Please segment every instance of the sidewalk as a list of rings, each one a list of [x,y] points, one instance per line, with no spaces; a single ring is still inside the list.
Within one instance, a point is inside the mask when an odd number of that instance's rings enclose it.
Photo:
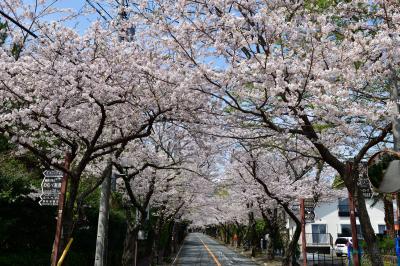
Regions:
[[[220,240],[215,238],[212,238],[217,241],[221,244],[224,245],[233,251],[246,257],[251,259],[253,261],[259,265],[267,266],[278,266],[282,265],[282,263],[279,257],[276,257],[276,259],[272,261],[271,260],[267,260],[266,254],[264,253],[262,253],[256,254],[256,257],[252,257],[251,254],[251,250],[245,251],[242,247],[236,248],[230,245],[228,245],[224,243]]]

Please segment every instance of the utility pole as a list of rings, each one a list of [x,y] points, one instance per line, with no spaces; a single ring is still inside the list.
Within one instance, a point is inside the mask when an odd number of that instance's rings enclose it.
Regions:
[[[112,181],[114,188],[115,177],[112,172],[112,165],[110,160],[106,174],[105,172],[106,176],[102,183],[101,189],[101,193],[99,211],[98,225],[97,232],[96,246],[95,257],[95,266],[103,266],[107,265],[107,257],[108,235],[109,213],[110,204],[111,184]],[[126,15],[126,11],[123,9],[126,5],[125,0],[119,0],[118,4],[121,9],[119,12],[119,17],[121,21],[127,18]],[[101,13],[88,1],[88,2],[101,16]],[[119,41],[123,41],[123,38],[120,32],[119,37]]]
[[[359,266],[359,253],[358,255],[359,250],[358,246],[357,229],[356,223],[355,206],[354,200],[353,196],[351,192],[349,192],[349,206],[350,216],[351,228],[353,247],[353,265],[355,266]]]
[[[55,239],[53,245],[51,260],[51,266],[56,266],[58,261],[61,238],[62,229],[63,213],[65,200],[65,196],[67,188],[68,178],[68,174],[64,172],[61,185],[59,198],[58,203],[57,221]],[[70,154],[66,153],[65,157],[64,168],[68,170],[70,166],[71,161]]]
[[[400,152],[400,117],[399,119],[400,111],[399,85],[398,77],[396,71],[393,67],[389,67],[392,73],[391,79],[392,83],[391,99],[395,104],[396,108],[396,112],[394,114],[392,118],[392,127],[394,147],[393,148],[395,152]],[[396,247],[398,246],[400,229],[399,212],[399,203],[400,203],[399,199],[398,192],[393,194],[393,199],[396,203],[396,209],[395,214],[396,212],[396,218],[394,223],[395,231],[395,239]],[[396,249],[397,261],[398,265],[400,265],[400,254]]]
[[[108,231],[109,210],[110,202],[109,204],[110,199],[111,189],[111,182],[112,166],[111,165],[107,166],[110,169],[106,172],[106,176],[102,183],[101,189],[101,193],[99,211],[98,225],[97,234],[96,244],[95,259],[95,266],[103,266],[107,265],[107,253]]]
[[[300,200],[300,205],[301,231],[302,248],[303,262],[303,266],[307,266],[307,258],[306,243],[305,224],[305,200],[306,199],[302,198]]]

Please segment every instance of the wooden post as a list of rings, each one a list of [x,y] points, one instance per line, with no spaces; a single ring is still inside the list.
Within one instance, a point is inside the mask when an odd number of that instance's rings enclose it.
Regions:
[[[358,247],[357,228],[356,224],[355,205],[353,196],[349,191],[349,204],[350,214],[351,230],[352,234],[353,250],[353,262],[354,266],[359,266],[359,256],[358,251],[359,251]]]
[[[306,243],[305,224],[305,201],[303,197],[301,200],[300,198],[300,207],[301,225],[301,230],[302,246],[303,262],[303,266],[307,266],[307,260]]]
[[[62,229],[63,212],[64,208],[65,196],[67,188],[68,179],[68,175],[69,174],[65,173],[63,175],[60,192],[58,203],[57,222],[55,238],[53,245],[51,266],[56,266],[59,255],[60,244]],[[69,169],[70,163],[70,155],[66,152],[64,165],[65,169]]]

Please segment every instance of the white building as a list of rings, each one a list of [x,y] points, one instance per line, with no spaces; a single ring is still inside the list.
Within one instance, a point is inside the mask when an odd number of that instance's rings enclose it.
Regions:
[[[348,198],[340,199],[334,202],[329,202],[319,203],[314,210],[315,216],[314,221],[307,223],[305,228],[307,247],[308,252],[312,252],[317,250],[321,252],[325,250],[327,254],[334,245],[335,241],[338,237],[351,237],[350,213],[349,211]],[[376,234],[383,234],[386,229],[384,218],[384,208],[381,200],[372,207],[373,200],[366,200],[366,203],[372,226]],[[288,222],[289,232],[292,237],[295,229],[295,223],[290,219]],[[363,238],[358,217],[356,219],[358,238]],[[299,243],[301,246],[301,238]]]

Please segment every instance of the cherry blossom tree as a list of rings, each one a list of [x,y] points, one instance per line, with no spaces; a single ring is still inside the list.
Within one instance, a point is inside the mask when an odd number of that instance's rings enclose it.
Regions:
[[[170,82],[174,78],[172,69],[165,69],[169,59],[158,52],[155,45],[146,39],[123,41],[113,27],[104,27],[96,23],[82,35],[57,23],[42,26],[41,37],[33,41],[17,60],[1,49],[0,88],[1,113],[0,124],[1,131],[8,135],[24,149],[30,151],[48,165],[61,170],[69,175],[69,192],[64,217],[64,230],[66,239],[73,233],[73,210],[76,202],[81,177],[88,165],[110,154],[117,157],[129,142],[151,136],[154,124],[177,117],[183,117],[190,108],[200,106],[202,97],[196,97],[190,93],[184,94],[176,81]],[[63,162],[66,156],[71,167],[66,167]]]
[[[392,126],[389,120],[390,92],[388,88],[393,72],[388,69],[398,69],[399,56],[398,35],[398,3],[392,2],[341,1],[329,3],[322,8],[312,1],[214,1],[157,1],[152,15],[146,17],[158,27],[153,34],[173,50],[187,73],[187,87],[208,94],[213,101],[220,100],[222,114],[227,121],[225,129],[233,128],[234,123],[239,128],[254,129],[252,138],[274,135],[284,141],[295,137],[301,144],[296,147],[284,146],[280,148],[300,153],[312,149],[311,155],[318,157],[337,171],[344,181],[349,192],[355,196],[363,233],[374,265],[383,265],[363,197],[356,186],[360,161],[372,151],[374,146],[387,139]]]
[[[123,183],[120,191],[125,194],[127,204],[127,219],[128,225],[125,239],[123,257],[123,265],[130,265],[134,258],[134,246],[138,231],[144,228],[150,209],[155,226],[150,228],[153,236],[153,246],[150,256],[158,259],[159,240],[161,231],[165,225],[179,219],[186,207],[193,201],[196,179],[208,177],[210,158],[206,149],[203,153],[202,142],[187,131],[169,122],[162,122],[153,127],[153,134],[144,140],[130,142],[126,147],[114,164],[122,175]]]
[[[251,190],[254,204],[262,204],[261,209],[261,214],[265,216],[269,212],[265,209],[269,204],[270,214],[274,214],[273,209],[278,206],[296,225],[295,230],[291,239],[286,248],[285,257],[283,264],[290,265],[295,261],[294,257],[296,248],[301,232],[301,223],[300,218],[296,212],[292,209],[292,203],[297,202],[302,198],[311,198],[316,200],[329,197],[332,193],[329,182],[320,179],[321,171],[318,171],[318,163],[313,159],[304,158],[287,154],[274,150],[259,149],[242,144],[242,149],[234,151],[232,155],[234,171],[231,176],[236,176],[249,184],[259,187]],[[267,197],[270,201],[264,201]],[[279,226],[274,224],[276,228]],[[246,187],[251,189],[251,186]]]
[[[0,50],[0,129],[22,147],[32,152],[47,164],[67,173],[71,180],[66,215],[65,235],[71,234],[73,211],[82,175],[91,168],[100,167],[103,177],[113,164],[121,168],[121,159],[128,158],[129,171],[124,179],[127,194],[130,199],[142,194],[143,200],[135,206],[142,213],[157,192],[159,200],[154,201],[162,211],[179,206],[180,199],[167,196],[178,195],[179,182],[188,183],[186,178],[177,180],[177,168],[196,170],[195,155],[187,151],[200,150],[201,137],[189,141],[187,147],[179,146],[186,143],[179,130],[173,132],[165,139],[149,138],[159,131],[154,126],[166,122],[192,134],[205,133],[210,144],[220,136],[250,142],[233,153],[232,175],[239,179],[245,179],[247,186],[256,192],[253,201],[262,205],[265,195],[282,208],[299,226],[298,219],[289,208],[288,202],[299,197],[324,197],[327,192],[319,186],[328,186],[318,180],[318,165],[327,164],[340,175],[348,191],[356,198],[361,227],[373,265],[383,265],[364,199],[357,186],[360,164],[381,143],[390,139],[392,124],[389,119],[390,107],[395,106],[390,100],[391,87],[398,87],[399,43],[399,4],[394,2],[344,1],[310,1],[295,0],[247,1],[228,0],[186,1],[156,0],[129,7],[120,5],[114,13],[125,19],[110,20],[106,26],[97,21],[82,35],[57,23],[33,23],[39,36],[14,57],[5,47]],[[229,207],[234,198],[220,196],[209,211],[216,214],[207,221],[238,220],[218,205]],[[18,1],[14,9],[7,0],[0,7],[9,11],[32,10]],[[290,262],[299,233],[298,227],[289,247],[286,263]],[[241,210],[244,202],[252,199],[237,190],[238,202],[232,206]],[[209,203],[204,195],[195,198],[194,204]],[[16,43],[28,35],[18,35],[13,28],[12,35]],[[208,152],[196,159],[207,164]],[[23,12],[22,20],[35,17],[31,13]],[[62,165],[66,153],[71,167]],[[134,28],[135,36],[129,35]]]

